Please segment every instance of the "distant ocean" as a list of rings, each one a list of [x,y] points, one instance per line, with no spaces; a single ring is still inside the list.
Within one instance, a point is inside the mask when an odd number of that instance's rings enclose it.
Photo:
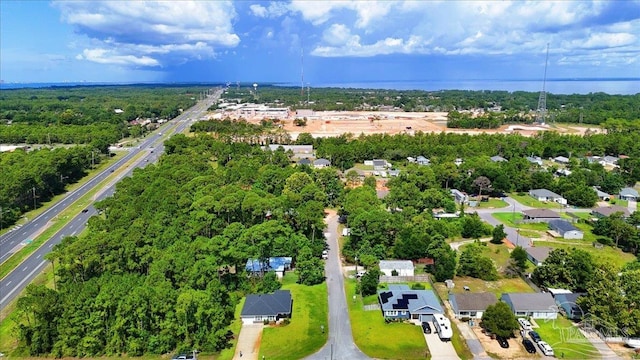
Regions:
[[[407,90],[425,90],[429,91],[446,90],[489,90],[538,92],[542,90],[542,80],[517,80],[475,79],[473,80],[422,80],[400,81],[377,81],[343,82],[311,83],[311,88],[316,87],[357,88]],[[600,92],[611,94],[631,95],[640,93],[640,78],[584,78],[582,79],[547,79],[546,84],[546,92],[554,94],[584,94]],[[72,82],[64,83],[0,83],[0,89],[33,88],[75,86],[124,85],[132,85],[132,84]],[[222,83],[210,82],[192,83],[167,83],[167,85],[218,85]],[[276,86],[300,86],[300,83],[269,83]],[[138,83],[142,85],[162,85],[162,83]]]

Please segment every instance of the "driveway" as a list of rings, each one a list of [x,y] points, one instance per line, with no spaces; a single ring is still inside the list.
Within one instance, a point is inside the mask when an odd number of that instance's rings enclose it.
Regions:
[[[243,324],[240,333],[236,347],[236,350],[233,359],[252,360],[257,360],[260,346],[263,327],[263,324],[253,324],[247,325]]]
[[[425,339],[431,355],[431,359],[436,360],[458,360],[460,359],[457,354],[451,342],[452,341],[442,342],[435,331],[430,334],[424,334]]]

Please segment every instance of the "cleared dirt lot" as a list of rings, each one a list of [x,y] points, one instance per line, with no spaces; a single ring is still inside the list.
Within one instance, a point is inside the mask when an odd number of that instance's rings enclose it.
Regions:
[[[480,326],[473,326],[472,329],[478,338],[486,352],[491,356],[493,354],[502,359],[511,359],[534,358],[539,356],[536,354],[528,354],[522,345],[520,337],[508,339],[510,347],[506,349],[501,348],[497,340],[493,339],[482,332]]]

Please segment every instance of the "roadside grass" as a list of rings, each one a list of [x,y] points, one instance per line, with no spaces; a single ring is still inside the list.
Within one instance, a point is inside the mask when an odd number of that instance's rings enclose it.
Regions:
[[[535,292],[525,281],[518,277],[514,278],[505,278],[494,281],[486,281],[479,279],[468,277],[455,277],[454,280],[455,287],[450,291],[453,293],[459,293],[464,292],[464,286],[468,286],[471,292],[490,292],[495,294],[499,298],[503,293],[514,292],[531,293]],[[448,299],[448,295],[449,291],[446,287],[444,283],[435,283],[434,287],[442,299]]]
[[[526,206],[537,208],[541,208],[558,209],[562,208],[562,205],[554,202],[541,202],[526,194],[524,195],[519,195],[515,193],[512,193],[508,195],[517,201],[522,204]]]
[[[222,350],[216,359],[221,360],[231,360],[235,354],[235,350],[242,325],[242,321],[240,317],[242,309],[245,303],[246,297],[242,297],[235,309],[234,315],[234,319],[230,325],[230,329],[234,335],[233,339],[230,343],[230,347]]]
[[[576,218],[586,220],[590,219],[593,217],[590,212],[586,212],[582,211],[580,212],[563,212],[561,213],[561,217],[568,219]]]
[[[478,204],[479,204],[476,208],[484,209],[499,208],[504,208],[508,206],[509,206],[509,204],[502,200],[497,198],[490,198],[489,201],[485,202],[479,201]]]
[[[523,229],[524,230],[519,230],[519,232],[520,236],[521,236],[529,238],[541,238],[542,234],[538,231],[533,230],[529,230]]]
[[[349,312],[354,340],[359,349],[370,357],[382,359],[423,359],[430,356],[421,328],[415,325],[397,322],[385,323],[381,311],[364,311],[362,297],[358,296],[354,302],[351,297],[355,294],[356,283],[354,279],[345,279],[345,288]]]
[[[513,228],[533,230],[540,231],[547,231],[549,228],[547,223],[521,223],[523,217],[523,213],[505,212],[497,212],[492,214],[493,217],[508,226]]]
[[[559,248],[567,250],[569,249],[576,248],[583,250],[591,254],[596,262],[603,264],[612,264],[619,268],[623,266],[627,263],[635,260],[636,258],[633,254],[624,252],[621,250],[611,246],[604,246],[600,249],[594,247],[591,243],[583,242],[569,242],[565,243],[557,242],[535,241],[535,246],[545,246],[553,248]]]
[[[119,174],[128,170],[129,165],[135,162],[141,157],[146,154],[140,153],[129,161],[117,171],[111,174],[83,196],[66,207],[57,217],[50,221],[47,229],[37,236],[28,244],[12,255],[0,265],[0,280],[8,274],[20,264],[25,259],[47,241],[56,233],[61,229],[72,219],[85,208],[93,202],[92,198],[104,188],[109,183],[113,181]]]
[[[600,354],[571,321],[561,316],[554,320],[536,320],[539,327],[534,329],[541,337],[545,341],[552,347],[557,358],[580,359],[600,358]]]
[[[316,352],[326,343],[328,336],[328,295],[326,282],[312,286],[308,286],[295,283],[296,276],[292,273],[283,280],[282,290],[290,290],[293,300],[292,319],[288,325],[269,327],[264,327],[260,349],[259,360],[263,356],[267,359],[298,359],[303,358]],[[326,327],[324,333],[320,330],[322,326]]]
[[[628,200],[616,199],[612,200],[611,200],[610,204],[612,205],[616,205],[624,207],[628,207]]]
[[[463,339],[455,321],[451,321],[451,326],[453,331],[453,335],[451,339],[452,344],[458,355],[463,360],[469,359],[473,359],[474,357],[467,345],[466,340]]]

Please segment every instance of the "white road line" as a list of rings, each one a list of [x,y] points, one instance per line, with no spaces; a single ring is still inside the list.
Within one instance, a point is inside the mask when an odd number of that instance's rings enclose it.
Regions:
[[[22,233],[24,234],[22,235],[26,235],[27,231],[26,231]]]
[[[18,283],[16,287],[15,287],[10,291],[0,300],[0,304],[5,304],[5,302],[12,294],[18,290],[23,283],[30,280],[29,278],[35,273],[40,270],[40,268],[47,262],[45,261],[41,261],[33,270]],[[10,280],[7,284],[7,287],[11,282]]]
[[[8,281],[6,285],[4,286],[9,286],[10,285],[12,281]]]
[[[48,247],[51,248],[53,246],[52,242],[51,245],[50,243]]]
[[[35,258],[39,259],[42,255],[41,254],[37,254],[39,255]]]
[[[26,265],[22,270],[23,272],[27,270],[28,268]]]

